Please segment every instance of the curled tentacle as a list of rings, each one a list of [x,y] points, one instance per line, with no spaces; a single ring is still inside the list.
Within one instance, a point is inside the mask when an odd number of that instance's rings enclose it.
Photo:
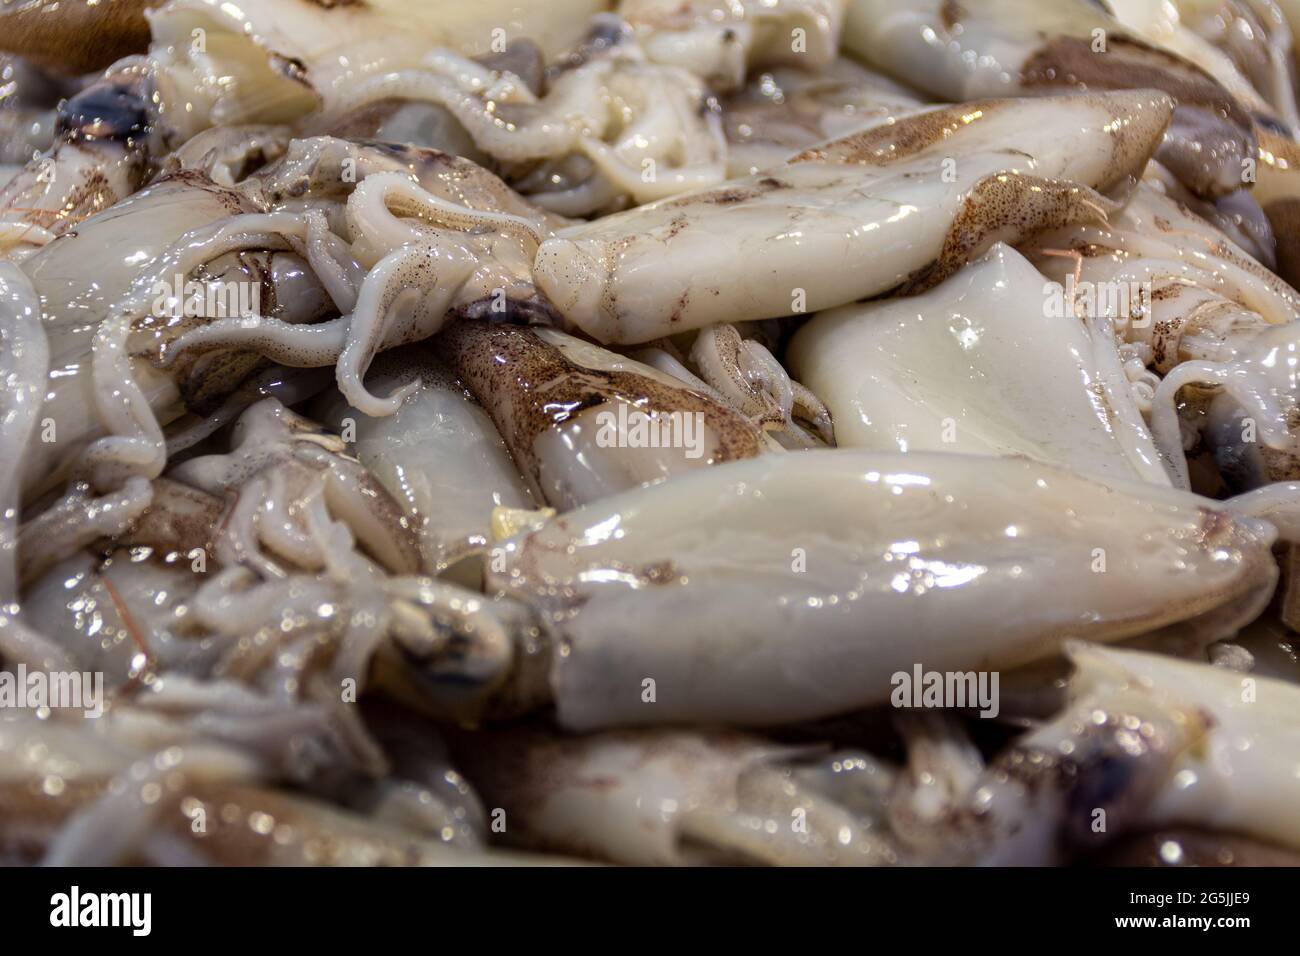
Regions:
[[[22,622],[18,614],[18,561],[20,546],[18,528],[23,452],[35,426],[40,407],[49,358],[48,342],[41,321],[40,304],[30,282],[14,265],[0,261],[0,381],[4,387],[4,410],[0,417],[0,654],[5,660],[55,668],[71,663],[59,648]]]
[[[362,181],[348,199],[347,214],[354,241],[364,240],[368,246],[388,249],[424,238],[428,232],[402,219],[414,219],[431,226],[465,232],[501,232],[521,238],[535,250],[544,238],[535,222],[518,215],[473,209],[453,203],[426,190],[408,176],[396,172],[372,174]]]
[[[136,321],[149,314],[159,281],[168,282],[173,275],[188,275],[193,269],[229,251],[253,245],[263,248],[274,245],[282,235],[303,236],[306,227],[302,216],[281,213],[237,215],[228,220],[189,232],[162,254],[152,268],[136,279],[126,299],[117,305],[95,334],[92,363],[96,409],[109,436],[95,441],[85,452],[85,464],[92,468],[97,487],[112,487],[131,474],[156,478],[166,463],[164,435],[155,415],[132,370],[129,342]]]
[[[338,363],[338,383],[341,392],[354,407],[371,417],[392,414],[412,392],[419,388],[418,379],[397,388],[386,400],[375,397],[364,387],[363,378],[375,354],[384,347],[425,338],[437,333],[460,287],[473,270],[474,258],[456,245],[426,244],[400,248],[389,254],[372,269],[363,283]]]
[[[725,140],[716,111],[699,105],[707,102],[705,87],[695,75],[680,67],[649,62],[634,44],[607,44],[568,68],[556,71],[545,95],[538,99],[523,80],[508,71],[495,71],[445,50],[426,56],[424,68],[400,70],[367,79],[352,89],[339,108],[354,111],[365,105],[395,98],[432,103],[446,109],[467,130],[476,147],[499,161],[522,166],[516,185],[528,191],[536,187],[539,204],[570,214],[590,213],[625,195],[644,203],[693,188],[716,184],[725,177]]]
[[[1275,468],[1265,461],[1264,470],[1291,471],[1290,464],[1300,453],[1300,437],[1295,433],[1294,424],[1300,393],[1297,370],[1300,365],[1300,343],[1292,326],[1268,326],[1250,339],[1234,338],[1225,343],[1223,361],[1184,361],[1166,374],[1152,400],[1152,433],[1179,481],[1187,482],[1182,421],[1178,413],[1179,391],[1186,386],[1197,386],[1221,393],[1210,405],[1211,423],[1239,432],[1240,441],[1224,441],[1219,455],[1237,456],[1245,446],[1253,446],[1267,459],[1270,455],[1279,461]]]

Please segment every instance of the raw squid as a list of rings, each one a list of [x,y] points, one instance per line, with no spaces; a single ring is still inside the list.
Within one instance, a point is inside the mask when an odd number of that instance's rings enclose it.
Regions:
[[[320,420],[346,436],[351,434],[356,455],[402,506],[419,533],[426,570],[440,573],[471,554],[481,552],[492,542],[494,512],[498,509],[532,510],[537,503],[486,412],[445,365],[426,349],[409,349],[382,355],[370,372],[375,385],[391,389],[417,378],[421,384],[392,416],[370,418],[347,406],[340,396],[327,403]]]
[[[492,416],[513,457],[528,477],[538,499],[564,511],[624,490],[722,462],[752,457],[770,449],[760,429],[726,404],[651,367],[552,329],[533,329],[462,321],[452,325],[438,340],[439,352]]]
[[[1123,194],[1163,133],[1172,105],[1161,93],[1128,92],[1031,100],[995,100],[922,112],[854,134],[798,155],[786,165],[712,189],[664,201],[563,230],[540,246],[533,269],[539,287],[566,319],[602,343],[638,343],[720,322],[768,318],[827,308],[901,287],[915,289],[938,282],[997,240],[1012,241],[1049,226],[1101,218],[1113,204],[1103,193]]]
[[[0,254],[13,259],[21,258],[74,228],[79,223],[131,195],[145,183],[149,169],[150,142],[144,74],[132,65],[124,65],[60,105],[54,140],[48,151],[32,158],[9,182],[0,184]]]
[[[392,71],[417,66],[432,47],[458,39],[458,51],[445,51],[448,58],[473,65],[462,56],[504,49],[509,39],[528,35],[552,56],[579,39],[590,15],[605,5],[595,0],[567,0],[559,7],[553,3],[543,17],[535,7],[512,0],[499,0],[467,10],[461,4],[382,0],[377,3],[320,5],[312,0],[259,0],[238,6],[213,0],[171,0],[148,15],[152,39],[148,52],[119,60],[98,80],[68,103],[60,118],[61,137],[47,154],[30,162],[0,194],[0,247],[38,245],[140,187],[150,166],[212,125],[281,124],[299,120],[370,78],[396,75]],[[66,50],[84,44],[84,36],[56,5],[41,3],[36,15]],[[38,33],[15,36],[14,53],[43,52]],[[119,13],[126,4],[104,4]]]
[[[0,9],[0,671],[90,679],[91,700],[1,706],[0,860],[15,863],[445,865],[549,862],[524,850],[625,864],[906,865],[1291,861],[1298,856],[1296,627],[1300,614],[1300,293],[1300,154],[1293,43],[1300,0],[562,0],[556,1],[22,0]]]
[[[548,72],[544,91],[538,94],[508,68],[494,69],[443,50],[431,51],[422,67],[381,75],[362,82],[324,115],[352,115],[371,104],[397,100],[423,101],[444,110],[465,131],[479,152],[501,163],[515,187],[559,214],[584,215],[634,202],[644,202],[719,182],[725,177],[725,143],[715,108],[701,79],[684,68],[650,62],[619,20],[596,20],[587,41]]]
[[[796,66],[815,70],[828,64],[836,57],[845,0],[689,0],[622,0],[617,11],[642,39],[647,55],[654,61],[682,67],[707,80],[720,93],[741,87],[747,72],[767,67]]]
[[[723,102],[724,129],[728,140],[728,174],[734,179],[779,166],[792,156],[819,143],[918,110],[924,102],[897,83],[842,57],[819,73],[792,67],[776,68],[761,75]]]
[[[607,5],[599,0],[560,0],[542,5],[509,0],[490,0],[472,5],[421,0],[369,0],[364,4],[333,4],[326,7],[312,0],[263,0],[237,5],[214,0],[172,0],[149,17],[163,118],[183,141],[209,124],[286,123],[331,103],[369,77],[417,66],[430,49],[454,43],[459,53],[470,56],[489,53],[511,39],[529,38],[553,57],[580,38],[591,15]]]
[[[61,237],[22,262],[40,298],[51,351],[50,383],[42,415],[47,440],[33,444],[24,461],[26,494],[37,495],[66,479],[88,443],[103,433],[95,414],[92,356],[96,335],[117,301],[125,297],[142,275],[148,277],[142,292],[146,307],[132,325],[130,349],[138,358],[131,363],[132,373],[155,415],[165,424],[184,412],[183,395],[200,406],[202,396],[223,395],[253,369],[248,366],[206,364],[179,376],[164,374],[149,363],[161,359],[163,346],[197,322],[193,316],[171,314],[169,303],[186,298],[174,272],[152,268],[193,229],[257,210],[248,200],[194,172],[160,179],[142,191],[79,224],[76,232]],[[289,324],[317,320],[331,308],[303,260],[287,250],[230,260],[214,256],[201,279],[206,282],[239,282],[257,291],[260,308],[268,316]],[[88,267],[96,272],[97,281],[89,286],[81,279]],[[182,270],[182,284],[192,277]]]
[[[265,217],[236,218],[213,226],[224,252],[283,233],[304,250],[342,317],[305,327],[261,316],[220,319],[180,336],[167,347],[167,364],[216,351],[251,351],[289,366],[310,367],[336,363],[341,390],[351,403],[368,415],[391,414],[417,382],[384,399],[370,394],[361,380],[378,351],[435,334],[452,309],[467,314],[522,314],[549,308],[538,300],[529,273],[529,261],[547,227],[545,217],[509,192],[499,180],[473,164],[427,150],[360,147],[332,138],[290,142],[285,155],[249,185],[280,212]]]
[[[490,854],[473,847],[458,848],[401,826],[343,810],[321,801],[270,789],[247,758],[232,749],[200,744],[151,752],[135,743],[92,731],[93,724],[76,725],[25,718],[0,721],[0,819],[11,823],[0,840],[0,857],[5,863],[203,865],[443,865],[526,864],[531,858],[522,855]]]
[[[630,865],[671,865],[717,863],[877,865],[898,862],[887,832],[877,836],[872,825],[819,787],[819,776],[836,772],[886,781],[888,769],[851,754],[825,755],[819,748],[787,746],[732,732],[659,730],[606,732],[571,738],[536,727],[465,734],[455,748],[465,768],[483,783],[485,798],[505,811],[507,839],[519,847],[592,856]],[[864,779],[846,784],[867,789]]]
[[[1064,290],[1054,290],[1026,260],[1009,247],[999,245],[936,288],[917,297],[842,307],[817,315],[797,333],[786,354],[791,370],[830,406],[838,446],[901,451],[944,451],[980,455],[1022,455],[1107,478],[1169,482],[1122,367],[1111,326],[1067,310]]]
[[[931,670],[1005,669],[1054,655],[1063,636],[1118,640],[1209,613],[1226,632],[1258,615],[1277,577],[1270,551],[1275,529],[1194,496],[1158,486],[1096,480],[1030,461],[927,453],[867,453],[845,449],[791,453],[723,465],[591,504],[504,543],[488,574],[488,585],[545,611],[559,640],[549,680],[561,721],[571,728],[691,721],[769,724],[817,717],[888,700],[892,675],[920,661]]]
[[[1293,684],[1150,654],[1076,644],[1068,651],[1077,669],[1070,685],[1071,703],[1056,719],[1029,733],[998,758],[970,789],[963,810],[931,832],[931,850],[947,862],[1031,864],[1058,862],[1065,853],[1100,849],[1118,833],[1153,826],[1188,826],[1238,834],[1294,851],[1300,844],[1300,818],[1295,811],[1298,694]],[[1104,765],[1111,769],[1097,777],[1093,772]]]
[[[1222,233],[1166,196],[1158,180],[1143,182],[1123,211],[1104,226],[1082,225],[1048,232],[1034,239],[1034,262],[1054,279],[1087,290],[1128,289],[1141,294],[1127,296],[1131,308],[1115,324],[1140,383],[1147,365],[1163,377],[1142,387],[1150,396],[1152,432],[1177,484],[1190,482],[1183,449],[1195,443],[1200,430],[1215,449],[1220,469],[1233,486],[1241,488],[1290,477],[1298,445],[1290,423],[1299,394],[1294,372],[1300,298],[1294,290],[1258,263]],[[1178,393],[1185,385],[1211,390],[1212,399],[1200,420],[1183,426],[1177,410]]]
[[[1292,36],[1287,20],[1272,0],[1108,0],[1109,8],[1118,21],[1150,43],[1163,47],[1205,70],[1243,105],[1252,110],[1275,116],[1293,130],[1300,128],[1300,106],[1297,102],[1293,68],[1290,63]]]
[[[1256,151],[1254,120],[1247,107],[1193,63],[1134,37],[1100,5],[1086,0],[961,0],[927,0],[901,5],[889,0],[851,0],[846,14],[844,46],[870,64],[938,97],[956,101],[1066,87],[1099,90],[1139,86],[1164,90],[1179,104],[1158,158],[1198,195],[1217,197],[1241,188],[1246,183],[1245,172]]]

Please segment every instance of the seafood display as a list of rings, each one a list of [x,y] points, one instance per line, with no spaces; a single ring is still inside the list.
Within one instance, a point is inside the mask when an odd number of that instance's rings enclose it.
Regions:
[[[1289,0],[481,0],[18,1],[0,9],[0,864],[300,866],[1293,864],[1300,859],[1300,248],[1300,5]]]

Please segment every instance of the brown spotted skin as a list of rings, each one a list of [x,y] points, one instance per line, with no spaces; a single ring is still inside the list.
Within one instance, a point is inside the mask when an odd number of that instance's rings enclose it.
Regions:
[[[558,427],[585,410],[622,401],[647,413],[702,413],[707,433],[718,438],[718,447],[709,464],[754,457],[767,449],[761,432],[746,417],[683,384],[679,389],[635,372],[592,369],[577,364],[529,328],[463,320],[454,323],[436,339],[436,350],[492,417],[517,464],[540,488],[540,466],[534,451],[535,441],[545,430]]]
[[[1023,100],[1012,98],[995,98],[969,101],[922,112],[847,135],[822,146],[809,149],[793,157],[789,162],[829,162],[885,166],[920,153],[970,125],[973,120],[1016,109]],[[1113,156],[1111,177],[1098,188],[1106,189],[1122,181],[1144,165],[1150,154],[1150,129],[1140,125],[1121,124],[1111,131]],[[1081,94],[1080,105],[1103,106],[1103,101]],[[1126,84],[1118,89],[1157,89],[1139,84]]]
[[[1020,101],[1013,99],[987,99],[972,101],[927,111],[875,126],[797,154],[789,163],[814,162],[885,166],[919,154],[952,136],[970,125],[972,120],[1015,109]],[[1103,192],[1130,185],[1135,171],[1140,170],[1150,156],[1151,140],[1149,128],[1138,125],[1121,124],[1111,131],[1113,157],[1109,175],[1096,187]],[[1079,102],[1094,105],[1098,102],[1085,96]]]
[[[87,0],[27,0],[0,6],[0,51],[17,54],[53,72],[75,75],[103,69],[125,55],[147,52],[150,34],[143,12],[161,5],[164,0],[102,0],[92,3]]]
[[[883,166],[915,155],[953,135],[968,124],[968,117],[978,114],[987,115],[1007,108],[1015,101],[988,99],[969,102],[927,111],[839,138],[825,145],[811,148],[796,155],[789,162],[826,162]]]
[[[916,294],[934,287],[998,241],[1013,242],[1037,231],[1090,221],[1105,222],[1106,213],[1117,210],[1119,205],[1094,190],[1071,183],[1018,174],[990,176],[978,182],[965,199],[948,232],[940,255],[931,263],[910,277],[896,294]]]
[[[71,232],[82,221],[105,210],[126,198],[140,188],[147,176],[146,160],[139,149],[124,150],[116,144],[85,140],[64,142],[55,147],[60,151],[75,151],[85,155],[87,160],[84,168],[65,174],[78,177],[57,208],[40,208],[33,205],[33,194],[42,188],[38,182],[33,186],[29,177],[21,173],[0,189],[0,213],[9,210],[22,213],[22,221],[52,232],[57,237]],[[123,185],[116,185],[102,168],[121,166]]]
[[[129,531],[115,539],[115,545],[126,547],[138,546],[151,548],[161,556],[180,555],[190,557],[197,550],[206,552],[209,559],[215,560],[214,540],[227,506],[227,501],[196,488],[167,478],[159,478],[152,481],[153,495],[149,508]]]

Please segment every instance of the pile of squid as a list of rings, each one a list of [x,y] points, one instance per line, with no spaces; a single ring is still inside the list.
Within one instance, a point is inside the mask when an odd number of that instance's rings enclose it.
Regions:
[[[1300,863],[1300,91],[1296,80],[1300,0],[478,0],[247,0],[21,0],[0,7],[0,674],[98,675],[104,691],[94,708],[0,705],[0,863],[506,865],[566,863],[867,865]],[[959,701],[897,690],[922,674],[977,675],[993,699]]]

